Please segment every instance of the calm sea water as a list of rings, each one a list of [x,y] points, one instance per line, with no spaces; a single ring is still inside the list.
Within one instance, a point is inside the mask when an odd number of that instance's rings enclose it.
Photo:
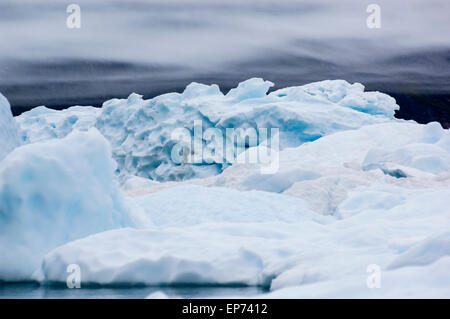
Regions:
[[[0,284],[0,299],[18,299],[22,298],[31,299],[57,299],[76,298],[89,299],[93,298],[124,299],[142,299],[152,293],[160,291],[172,298],[210,298],[231,297],[235,296],[242,297],[250,297],[261,294],[264,290],[258,287],[202,287],[194,286],[172,287],[112,287],[69,289],[61,286],[42,286],[32,283],[21,283],[19,284]]]

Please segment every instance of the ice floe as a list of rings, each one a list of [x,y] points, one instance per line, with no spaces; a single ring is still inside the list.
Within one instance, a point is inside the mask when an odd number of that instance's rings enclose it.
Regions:
[[[11,111],[10,105],[7,99],[0,93],[0,160],[4,158],[9,152],[20,144],[18,129],[18,126],[13,117]]]
[[[85,129],[94,124],[110,142],[113,148],[113,153],[121,173],[135,175],[160,181],[183,180],[220,174],[229,165],[220,161],[209,163],[204,161],[199,165],[178,165],[171,160],[171,149],[178,141],[173,138],[174,129],[185,128],[193,132],[195,121],[201,121],[203,132],[209,128],[216,128],[226,136],[226,128],[280,129],[280,148],[294,147],[306,142],[313,141],[325,135],[342,130],[354,129],[365,125],[393,121],[393,114],[398,107],[394,99],[385,94],[377,92],[364,92],[364,86],[358,83],[352,84],[342,80],[325,81],[279,90],[266,94],[273,83],[255,78],[243,82],[226,94],[222,93],[217,85],[207,85],[196,83],[189,84],[183,93],[172,93],[161,95],[146,101],[140,95],[132,93],[127,99],[115,99],[104,102],[101,111],[90,108],[73,107],[63,111],[52,111],[42,107],[25,113],[17,118],[22,127],[24,139],[32,141],[64,136],[73,128]],[[209,142],[204,138],[201,143],[205,145]]]
[[[257,285],[270,289],[269,297],[450,297],[449,258],[450,134],[437,123],[423,125],[393,118],[398,106],[393,98],[378,92],[365,92],[361,83],[350,84],[341,80],[325,81],[268,92],[273,83],[259,79],[250,79],[224,95],[216,85],[190,84],[183,93],[168,93],[146,101],[136,94],[105,102],[102,108],[73,107],[61,112],[39,107],[14,119],[2,113],[2,119],[13,127],[17,121],[24,145],[16,147],[0,164],[0,251],[2,255],[0,278],[4,280],[33,279],[43,282],[66,282],[68,264],[80,265],[82,284],[119,285]],[[172,147],[177,143],[172,134],[179,127],[193,131],[195,121],[201,121],[204,129],[215,128],[223,132],[228,128],[280,128],[280,145],[277,170],[266,175],[258,163],[174,163],[170,157]],[[369,281],[373,269],[380,271],[379,288],[371,288]],[[267,145],[262,143],[235,155],[239,158]]]
[[[29,280],[33,272],[38,268],[43,255],[53,248],[78,238],[110,229],[129,225],[129,218],[125,210],[123,200],[114,173],[116,165],[112,158],[109,145],[101,134],[94,128],[86,132],[73,132],[64,138],[29,144],[16,148],[0,162],[0,280]]]

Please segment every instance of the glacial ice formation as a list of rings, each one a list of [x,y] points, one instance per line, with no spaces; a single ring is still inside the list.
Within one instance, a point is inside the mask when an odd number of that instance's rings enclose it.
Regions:
[[[0,160],[4,158],[8,153],[20,144],[18,133],[18,127],[13,118],[11,111],[10,105],[7,99],[0,93]]]
[[[125,211],[124,205],[114,173],[116,165],[112,158],[109,145],[101,134],[94,128],[86,132],[74,132],[64,138],[29,144],[17,148],[0,162],[0,253],[1,257],[0,270],[0,280],[29,280],[32,274],[39,266],[42,256],[53,248],[78,238],[110,229],[129,225],[129,218]]]
[[[112,230],[69,243],[54,250],[44,258],[40,278],[50,281],[64,281],[67,275],[65,268],[67,264],[75,263],[80,265],[85,283],[116,284],[133,283],[158,284],[235,284],[260,285],[270,287],[273,291],[289,287],[307,285],[313,291],[330,282],[339,283],[341,278],[364,277],[360,284],[361,290],[366,290],[367,265],[378,264],[383,271],[390,271],[396,260],[406,260],[398,267],[427,267],[440,258],[448,254],[448,249],[443,250],[444,240],[448,241],[448,232],[441,237],[442,244],[426,244],[430,251],[425,253],[417,248],[431,241],[427,237],[450,228],[450,220],[444,206],[450,193],[449,189],[411,190],[380,184],[351,193],[343,205],[344,210],[352,212],[341,220],[326,218],[310,218],[308,210],[295,221],[272,217],[258,222],[259,212],[252,204],[242,208],[254,216],[254,222],[243,222],[239,211],[229,210],[227,201],[217,202],[217,209],[223,209],[223,216],[214,215],[195,224],[188,223],[176,227],[171,219],[164,225],[160,218],[158,227]],[[179,214],[189,218],[191,200],[185,198],[186,208],[180,208]],[[402,285],[391,287],[392,294],[403,289]],[[174,187],[172,195],[179,191],[181,196],[186,190]],[[151,207],[153,201],[149,198],[146,206]],[[207,206],[201,214],[208,215]],[[202,210],[201,206],[196,205],[195,210]],[[428,283],[428,289],[432,289],[433,283]],[[444,280],[449,274],[442,273]],[[410,256],[414,251],[414,258],[401,256]],[[450,293],[448,286],[445,294]],[[329,291],[321,291],[324,295]]]
[[[57,112],[41,107],[16,117],[24,145],[17,147],[0,162],[0,280],[33,279],[43,282],[66,282],[68,264],[80,265],[82,284],[139,284],[262,285],[272,290],[264,297],[361,297],[450,297],[449,255],[450,133],[437,123],[421,124],[392,117],[398,107],[392,97],[376,92],[364,92],[364,86],[343,81],[324,81],[267,93],[273,83],[252,78],[224,95],[216,85],[190,84],[182,94],[170,93],[146,100],[134,93],[127,99],[106,101],[101,109],[80,106]],[[201,120],[204,128],[215,127],[222,131],[229,127],[280,128],[279,170],[271,174],[263,174],[258,163],[176,165],[170,160],[170,150],[176,141],[171,139],[172,130],[181,127],[192,129],[195,120]],[[371,264],[381,269],[381,288],[369,289],[367,283]],[[2,113],[0,121],[15,122]]]
[[[259,169],[248,164],[233,165],[218,176],[178,183],[132,183],[127,191],[128,199],[134,206],[133,211],[145,216],[145,229],[122,229],[94,235],[55,249],[45,257],[39,278],[58,282],[65,278],[64,264],[78,263],[89,282],[105,284],[130,282],[152,284],[242,284],[267,286],[273,291],[268,297],[390,297],[449,296],[450,289],[443,284],[436,285],[425,280],[432,271],[438,271],[444,282],[448,282],[448,275],[445,270],[450,222],[446,205],[449,196],[450,176],[448,171],[430,173],[428,167],[412,170],[413,173],[402,179],[375,168],[368,170],[362,168],[371,150],[382,147],[387,150],[414,145],[435,146],[428,155],[437,158],[450,150],[448,144],[450,133],[434,123],[420,125],[410,122],[395,122],[366,126],[359,129],[336,133],[298,147],[283,150],[280,154],[280,172],[268,177],[260,174]],[[374,292],[366,286],[367,266],[376,263],[390,281]],[[407,170],[413,161],[404,160],[402,168]],[[310,204],[311,210],[301,201],[292,201],[296,196]],[[416,286],[410,283],[416,276],[418,281]],[[238,188],[240,192],[228,188]],[[90,249],[98,244],[98,249]],[[303,174],[308,171],[316,174]],[[253,191],[262,188],[266,191]]]
[[[369,289],[366,282],[370,273],[364,272],[360,272],[352,276],[346,276],[340,279],[333,281],[325,281],[316,285],[302,285],[287,287],[275,290],[268,294],[257,296],[263,298],[338,298],[354,298],[358,299],[365,298],[393,298],[397,299],[402,298],[448,298],[450,293],[449,289],[450,283],[448,272],[450,265],[450,256],[443,256],[435,262],[421,266],[409,266],[399,269],[381,271],[381,283],[380,288],[375,288]],[[285,280],[289,280],[288,276]]]
[[[304,220],[317,220],[326,221],[311,210],[308,205],[301,199],[277,194],[258,191],[251,191],[245,192],[223,187],[205,187],[187,184],[182,186],[171,188],[133,198],[129,200],[135,214],[141,210],[140,216],[145,216],[147,222],[142,218],[140,224],[170,227],[179,227],[195,225],[203,223],[226,223],[230,222],[237,223],[282,222],[298,222]],[[254,207],[250,212],[249,207]]]
[[[91,107],[75,106],[62,110],[55,110],[47,108],[44,106],[39,106],[27,112],[20,116],[16,117],[16,120],[21,129],[22,139],[24,142],[29,143],[44,141],[55,138],[62,138],[66,136],[74,130],[86,131],[90,128],[94,126],[97,117],[101,110],[97,108]]]
[[[98,113],[92,108],[75,107],[61,112],[40,108],[25,113],[17,118],[22,127],[24,139],[32,141],[64,136],[72,129],[77,128],[85,129],[94,124],[111,143],[115,160],[121,173],[135,175],[159,181],[194,179],[221,173],[228,165],[218,162],[200,165],[177,165],[170,158],[172,147],[179,141],[172,139],[172,134],[176,128],[186,128],[193,132],[194,121],[202,121],[203,131],[213,127],[220,129],[226,137],[226,128],[280,128],[280,149],[297,146],[305,142],[313,141],[325,135],[342,130],[356,129],[364,125],[393,121],[394,112],[398,107],[393,98],[378,92],[364,92],[364,87],[360,83],[351,84],[342,80],[320,82],[278,90],[267,94],[273,83],[254,78],[241,83],[225,95],[220,91],[218,86],[193,83],[187,86],[183,93],[171,93],[162,95],[149,100],[143,100],[141,96],[133,93],[126,99],[114,99],[105,102]]]

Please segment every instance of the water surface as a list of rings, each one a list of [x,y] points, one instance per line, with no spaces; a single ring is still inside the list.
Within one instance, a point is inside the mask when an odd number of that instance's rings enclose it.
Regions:
[[[388,93],[399,99],[402,110],[399,116],[425,122],[439,120],[446,127],[450,121],[449,101],[450,91],[450,4],[449,0],[412,0],[404,1],[376,0],[381,9],[381,29],[369,29],[366,24],[368,2],[357,0],[142,0],[76,0],[81,8],[81,29],[70,29],[66,27],[68,1],[43,0],[1,0],[0,5],[0,90],[11,102],[14,113],[18,114],[35,106],[44,105],[59,109],[74,105],[101,106],[102,102],[113,97],[126,97],[133,92],[141,94],[146,98],[173,91],[181,92],[191,81],[219,84],[224,92],[251,77],[262,77],[275,83],[277,88],[304,84],[325,79],[343,79],[364,84],[368,90],[376,90]]]
[[[171,287],[107,287],[71,289],[61,286],[43,286],[32,283],[19,283],[15,284],[0,284],[0,299],[64,299],[68,298],[73,299],[79,298],[86,299],[96,298],[121,299],[141,299],[147,297],[149,294],[160,291],[172,298],[217,298],[234,296],[243,297],[250,297],[261,294],[264,290],[258,287],[203,287],[193,286]]]

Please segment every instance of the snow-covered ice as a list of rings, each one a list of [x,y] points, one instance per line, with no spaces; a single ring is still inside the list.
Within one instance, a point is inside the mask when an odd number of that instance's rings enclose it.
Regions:
[[[229,222],[236,223],[277,222],[297,222],[303,220],[325,220],[311,210],[304,200],[293,197],[259,191],[251,191],[245,192],[223,187],[204,187],[190,184],[171,188],[129,199],[129,203],[133,206],[133,214],[141,213],[135,217],[143,216],[139,224],[145,224],[157,226],[184,227],[204,223],[225,223]]]
[[[41,106],[24,113],[22,116],[15,117],[21,129],[20,133],[21,137],[24,142],[32,143],[57,138],[62,138],[66,136],[74,130],[78,130],[85,131],[94,126],[97,116],[101,110],[97,108],[92,107],[74,106],[68,109],[58,111]]]
[[[352,84],[342,80],[317,82],[302,86],[283,89],[266,94],[273,83],[257,78],[253,78],[243,82],[226,94],[222,93],[217,85],[206,85],[195,83],[188,85],[182,94],[172,93],[161,95],[149,100],[143,100],[141,95],[132,93],[127,99],[114,99],[105,102],[99,114],[92,108],[75,107],[61,112],[40,108],[23,114],[18,117],[27,140],[32,141],[64,136],[72,129],[79,127],[84,129],[94,124],[110,142],[113,148],[113,153],[120,172],[161,181],[200,178],[221,173],[228,165],[218,162],[207,165],[176,165],[170,158],[172,147],[179,141],[172,139],[172,134],[176,128],[186,128],[193,131],[194,121],[202,121],[203,130],[213,127],[220,129],[226,137],[226,128],[280,128],[280,149],[296,146],[334,132],[358,128],[364,125],[393,121],[394,112],[398,107],[393,98],[378,92],[364,92],[364,86],[358,83]]]
[[[82,283],[171,285],[182,284],[213,285],[260,285],[271,290],[263,297],[336,297],[387,298],[410,297],[450,297],[449,257],[450,221],[448,202],[450,195],[450,133],[437,123],[423,125],[394,118],[395,100],[380,92],[365,92],[361,83],[350,84],[342,80],[318,82],[267,93],[273,83],[260,79],[250,79],[224,95],[216,85],[191,84],[181,93],[168,93],[146,101],[136,94],[105,102],[102,108],[78,107],[54,111],[41,107],[16,117],[23,143],[0,162],[0,218],[2,263],[0,274],[4,280],[33,278],[43,282],[66,282],[68,264],[80,265]],[[172,131],[180,127],[192,129],[195,120],[201,120],[205,128],[214,127],[222,131],[229,127],[280,128],[279,170],[265,175],[257,163],[203,163],[177,165],[171,161]],[[370,289],[367,284],[371,264],[381,270],[380,288]]]
[[[76,263],[80,265],[85,281],[105,284],[120,283],[175,284],[189,283],[200,284],[241,284],[270,286],[274,291],[287,287],[308,285],[308,291],[316,289],[326,297],[328,291],[320,291],[320,287],[325,282],[338,282],[343,278],[350,280],[354,276],[364,278],[358,286],[366,289],[367,265],[376,264],[388,272],[393,268],[417,266],[427,267],[440,258],[449,254],[445,244],[448,239],[450,220],[444,207],[450,193],[449,189],[433,190],[409,190],[381,184],[351,193],[342,206],[347,217],[341,220],[319,215],[312,219],[308,210],[295,221],[268,216],[261,219],[258,208],[250,204],[246,208],[248,214],[254,215],[253,221],[243,222],[239,211],[229,210],[226,201],[217,203],[217,209],[223,208],[223,216],[212,215],[194,224],[189,221],[183,226],[169,219],[166,227],[159,218],[159,226],[142,229],[119,229],[91,236],[59,247],[45,257],[42,267],[43,277],[50,281],[63,281],[66,276],[65,268],[67,264]],[[189,215],[193,208],[189,205],[197,202],[185,197],[186,209],[180,208],[179,214]],[[402,285],[390,287],[390,294],[401,296]],[[181,195],[185,192],[183,188],[172,188],[172,196],[178,189]],[[431,240],[427,237],[443,233],[438,239]],[[423,253],[423,246],[431,248],[429,252]],[[153,200],[148,198],[147,206],[151,207]],[[224,218],[237,221],[224,222]],[[445,278],[449,274],[441,273]]]
[[[57,139],[21,146],[12,151],[0,164],[0,280],[27,280],[38,267],[43,255],[53,248],[78,238],[110,229],[129,225],[129,220],[114,173],[116,165],[111,156],[110,147],[102,135],[95,128],[85,132],[74,132],[62,139]]]
[[[10,105],[7,99],[0,93],[0,160],[4,158],[9,152],[20,144],[19,136],[18,131],[18,125],[14,120],[11,111]]]

